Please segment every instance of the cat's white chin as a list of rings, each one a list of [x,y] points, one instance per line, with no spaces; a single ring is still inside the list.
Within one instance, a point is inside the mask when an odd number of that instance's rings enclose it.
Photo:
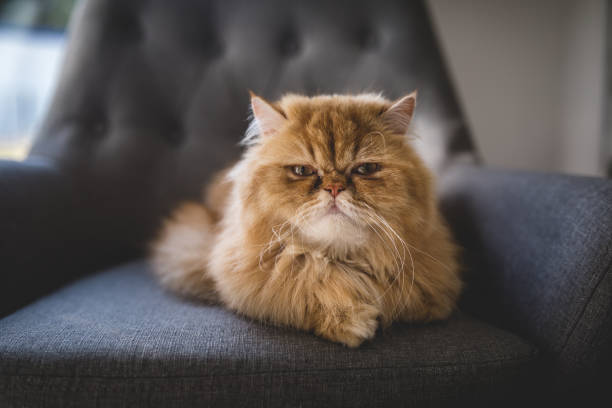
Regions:
[[[323,215],[313,217],[304,224],[300,229],[305,238],[312,243],[325,247],[345,248],[346,249],[359,247],[365,244],[367,241],[368,230],[358,224],[339,208],[333,207],[326,210]]]

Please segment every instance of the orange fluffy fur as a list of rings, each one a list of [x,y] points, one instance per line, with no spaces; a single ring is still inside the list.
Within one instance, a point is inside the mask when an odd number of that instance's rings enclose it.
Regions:
[[[305,97],[289,94],[274,105],[252,95],[254,122],[245,140],[246,150],[240,162],[216,177],[208,188],[205,203],[189,203],[179,207],[165,224],[153,247],[153,266],[163,285],[181,294],[220,302],[239,313],[279,325],[286,325],[313,332],[322,337],[354,347],[373,337],[379,325],[385,328],[394,321],[425,322],[446,318],[452,312],[461,289],[456,258],[457,250],[438,211],[434,195],[432,176],[410,145],[407,135],[416,101],[415,92],[393,103],[375,95]]]

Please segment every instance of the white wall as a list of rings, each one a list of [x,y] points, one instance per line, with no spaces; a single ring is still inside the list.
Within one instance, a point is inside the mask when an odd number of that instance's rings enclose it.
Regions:
[[[428,0],[429,7],[461,101],[477,143],[487,163],[496,166],[533,170],[558,171],[587,174],[601,174],[599,152],[601,139],[605,21],[605,0]]]
[[[605,1],[571,1],[567,26],[564,59],[562,63],[561,81],[562,81],[560,132],[564,137],[563,148],[560,153],[559,164],[561,170],[574,173],[591,174],[603,173],[602,152],[602,128],[604,121],[604,105],[605,83],[604,67],[605,55]]]

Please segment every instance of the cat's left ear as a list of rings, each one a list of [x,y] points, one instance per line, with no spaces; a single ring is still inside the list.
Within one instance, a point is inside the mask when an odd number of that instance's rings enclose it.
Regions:
[[[392,131],[403,134],[407,133],[413,116],[416,105],[417,92],[416,90],[411,93],[395,101],[382,115],[387,125]]]
[[[268,102],[267,101],[251,92],[251,107],[254,120],[257,125],[260,137],[268,136],[275,133],[281,129],[287,120],[284,115]]]

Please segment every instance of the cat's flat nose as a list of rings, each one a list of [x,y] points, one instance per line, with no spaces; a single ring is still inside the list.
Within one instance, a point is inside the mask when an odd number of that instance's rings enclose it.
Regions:
[[[336,198],[338,194],[346,189],[344,185],[341,183],[331,183],[323,188],[327,191],[332,195],[333,198]]]

